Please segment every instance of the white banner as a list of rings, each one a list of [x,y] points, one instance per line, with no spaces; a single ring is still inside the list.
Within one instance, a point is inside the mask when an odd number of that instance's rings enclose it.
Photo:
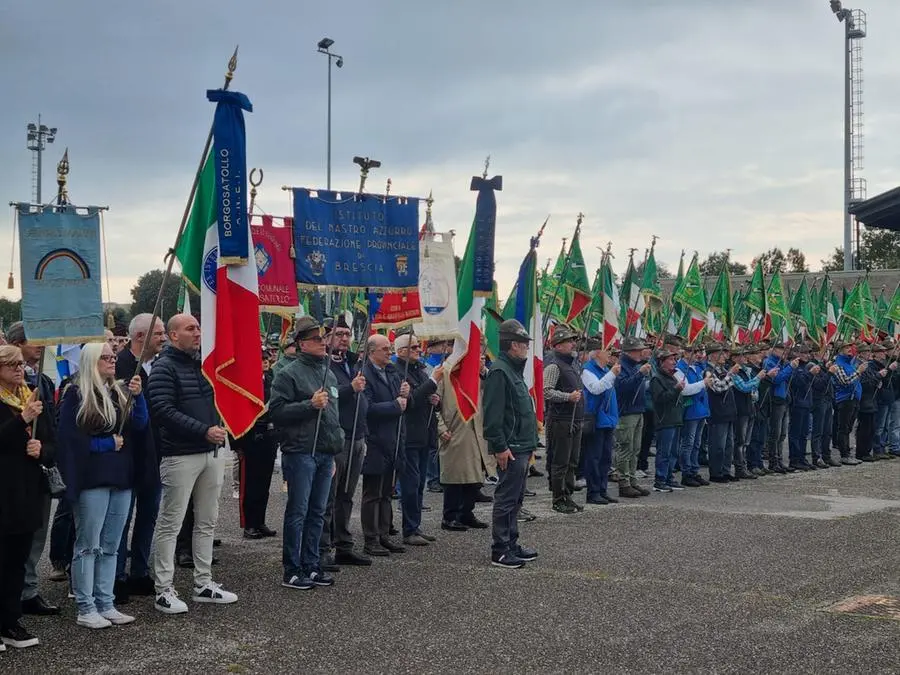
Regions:
[[[455,262],[450,236],[438,233],[434,235],[427,235],[420,241],[419,252],[419,293],[423,322],[414,324],[415,334],[423,338],[449,338],[457,334],[459,322]]]

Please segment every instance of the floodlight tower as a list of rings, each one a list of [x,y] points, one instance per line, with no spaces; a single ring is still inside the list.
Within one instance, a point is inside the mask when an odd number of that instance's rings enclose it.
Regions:
[[[844,155],[844,237],[843,246],[845,270],[855,270],[858,260],[860,235],[858,221],[853,232],[853,221],[849,209],[854,204],[866,198],[866,180],[861,176],[864,161],[863,128],[863,68],[862,39],[866,37],[867,19],[864,10],[844,8],[840,0],[830,0],[830,7],[838,20],[844,24],[845,34],[844,46],[845,64]]]
[[[27,149],[33,152],[32,179],[33,200],[35,204],[42,204],[42,155],[47,143],[53,143],[57,132],[57,128],[50,128],[41,123],[41,117],[39,114],[37,123],[27,123]]]

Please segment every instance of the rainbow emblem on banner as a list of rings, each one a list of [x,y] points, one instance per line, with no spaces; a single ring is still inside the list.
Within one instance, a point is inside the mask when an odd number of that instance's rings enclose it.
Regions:
[[[80,255],[74,251],[68,248],[61,248],[50,251],[41,258],[36,267],[34,280],[42,280],[49,265],[57,260],[63,259],[67,259],[73,262],[79,271],[83,279],[90,279],[90,267]]]

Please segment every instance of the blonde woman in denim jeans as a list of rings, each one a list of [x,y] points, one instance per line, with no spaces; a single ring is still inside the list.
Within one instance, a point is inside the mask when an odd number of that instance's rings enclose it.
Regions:
[[[60,447],[59,462],[67,488],[67,496],[74,514],[76,538],[71,570],[72,585],[78,609],[77,625],[95,629],[134,622],[134,618],[118,611],[114,605],[114,587],[118,549],[129,509],[135,477],[134,444],[145,436],[134,433],[147,428],[149,416],[139,377],[133,377],[126,387],[133,397],[130,406],[128,394],[122,384],[115,380],[116,357],[109,343],[90,343],[83,348],[76,382],[66,392],[60,409],[59,432]],[[128,410],[126,424],[121,424],[123,410]]]

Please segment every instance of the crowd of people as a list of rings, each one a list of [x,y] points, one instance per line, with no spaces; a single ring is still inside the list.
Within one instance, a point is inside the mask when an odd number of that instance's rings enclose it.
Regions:
[[[368,337],[357,354],[351,350],[352,330],[343,319],[300,318],[279,359],[263,369],[267,409],[249,433],[234,440],[223,427],[199,362],[200,326],[192,315],[180,314],[163,323],[144,313],[131,320],[127,344],[114,339],[83,346],[77,374],[57,387],[40,369],[41,348],[29,344],[21,322],[10,327],[0,351],[0,633],[2,648],[38,645],[21,616],[61,613],[40,595],[37,568],[49,535],[50,580],[69,583],[79,626],[95,630],[136,620],[119,609],[134,596],[152,596],[155,609],[168,615],[190,611],[175,586],[175,566],[193,569],[190,601],[217,604],[237,603],[238,595],[213,579],[220,497],[229,447],[238,458],[237,489],[244,538],[251,541],[279,536],[267,523],[268,502],[278,450],[286,493],[282,538],[282,587],[299,591],[334,585],[334,571],[435,544],[438,537],[423,526],[424,492],[443,492],[442,530],[451,534],[491,528],[490,563],[515,570],[538,558],[538,551],[519,542],[519,523],[535,518],[523,507],[529,476],[543,476],[535,461],[544,449],[553,511],[566,514],[652,494],[642,484],[655,446],[652,491],[663,493],[778,474],[852,465],[900,456],[900,379],[897,375],[898,347],[892,342],[736,346],[711,342],[687,346],[671,336],[656,341],[625,337],[614,350],[561,324],[552,331],[544,361],[542,393],[530,390],[524,374],[533,338],[518,321],[508,319],[499,326],[499,352],[490,363],[482,355],[481,396],[473,413],[451,382],[450,340],[421,341],[413,332]],[[360,542],[352,534],[354,496],[361,479]],[[475,503],[493,502],[490,524],[475,516]],[[535,394],[542,394],[546,447],[541,442]],[[59,500],[51,522],[52,499]]]

